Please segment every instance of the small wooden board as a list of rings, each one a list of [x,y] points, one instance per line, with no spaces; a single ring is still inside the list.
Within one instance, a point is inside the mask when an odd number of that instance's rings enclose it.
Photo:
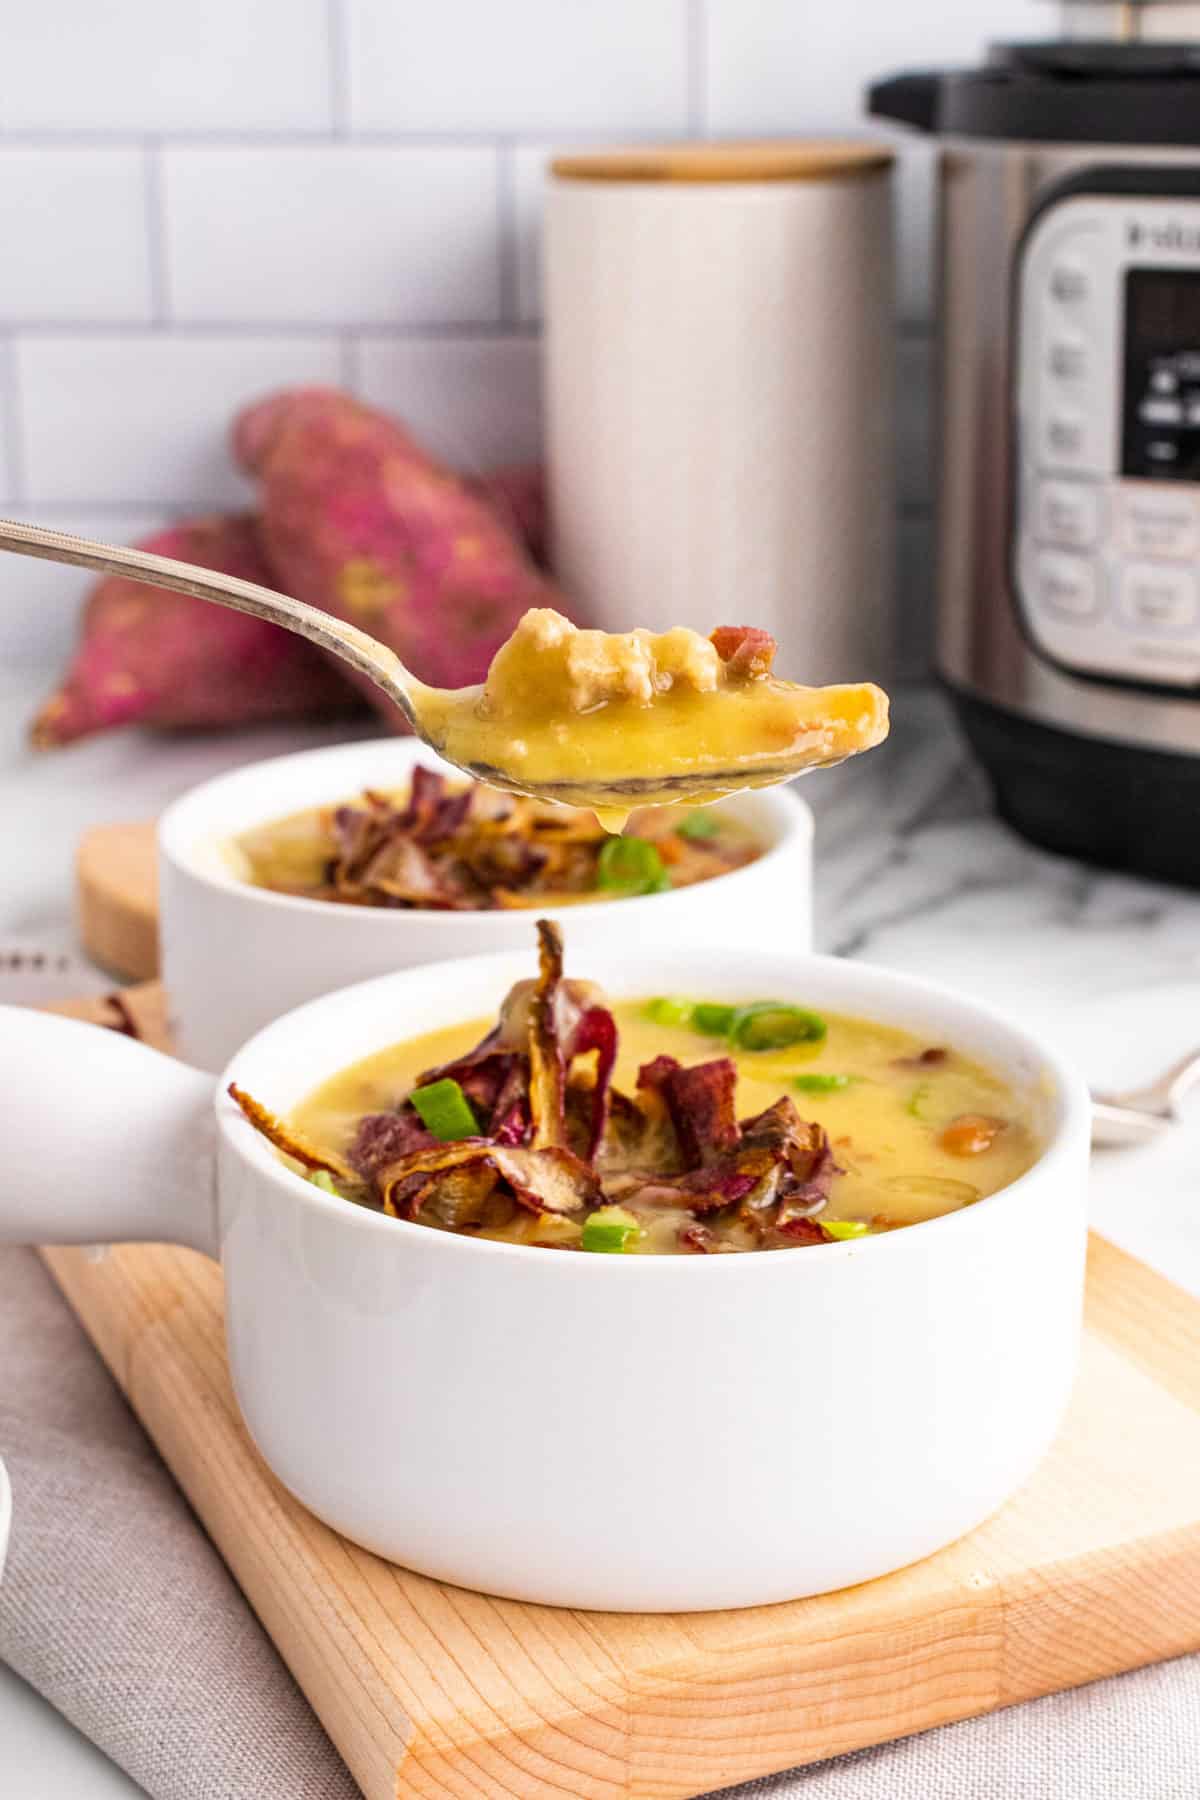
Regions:
[[[827,1597],[757,1609],[700,1615],[629,1616],[560,1611],[487,1598],[409,1574],[351,1545],[311,1517],[269,1474],[241,1425],[226,1370],[219,1268],[191,1251],[123,1246],[96,1260],[80,1250],[44,1251],[48,1264],[272,1636],[369,1800],[442,1796],[473,1800],[670,1800],[886,1740],[1200,1647],[1200,1304],[1102,1240],[1092,1240],[1082,1375],[1064,1432],[1034,1481],[993,1520],[957,1545],[902,1573]],[[822,1528],[798,1512],[797,1530]]]
[[[156,831],[153,821],[95,826],[81,837],[76,856],[76,906],[78,931],[85,950],[96,963],[123,981],[146,982],[157,976],[159,966]]]

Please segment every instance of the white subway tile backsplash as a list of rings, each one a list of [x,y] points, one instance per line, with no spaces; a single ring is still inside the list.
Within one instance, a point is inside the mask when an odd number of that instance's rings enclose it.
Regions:
[[[687,124],[687,0],[484,0],[346,0],[349,37],[350,117],[353,130],[541,133],[559,130],[612,132],[683,131]]]
[[[0,509],[12,510],[11,504],[15,499],[15,472],[11,464],[10,445],[16,424],[15,406],[9,378],[11,367],[9,346],[0,339]]]
[[[151,297],[147,238],[145,152],[130,148],[0,147],[0,241],[9,247],[0,267],[0,319],[54,323],[77,322],[146,321],[151,313]]]
[[[864,98],[868,82],[913,67],[952,66],[977,60],[989,42],[1003,38],[1045,37],[1048,25],[1043,0],[988,0],[988,5],[947,5],[946,0],[856,0],[852,6],[822,7],[793,0],[706,0],[707,125],[714,134],[779,132],[788,134],[865,127]]]
[[[183,322],[363,324],[493,322],[499,315],[499,236],[496,152],[485,148],[388,148],[329,144],[268,148],[175,148],[164,153],[167,266],[171,316]]]
[[[541,270],[541,237],[546,176],[553,152],[544,146],[526,146],[517,151],[514,160],[514,227],[518,291],[518,316],[523,322],[534,323],[542,317]]]
[[[898,284],[900,316],[907,321],[929,318],[931,307],[933,153],[927,145],[895,132],[865,115],[866,89],[876,79],[916,66],[951,66],[976,60],[990,40],[1045,36],[1047,25],[1042,0],[991,0],[985,17],[977,6],[947,6],[944,0],[860,0],[852,9],[820,8],[786,0],[706,0],[707,126],[712,134],[812,134],[824,132],[882,132],[897,143]]]
[[[98,577],[92,572],[53,562],[11,555],[0,556],[0,662],[8,667],[19,665],[50,671],[64,666],[74,643],[82,598]],[[100,539],[107,543],[132,544],[167,523],[166,514],[143,511],[90,513],[85,510],[62,511],[22,507],[20,515],[25,521]]]
[[[364,398],[399,417],[429,449],[458,470],[480,470],[501,462],[536,459],[541,452],[540,345],[532,338],[451,339],[419,341],[365,337],[358,342],[359,390]]]
[[[896,416],[899,502],[904,507],[928,507],[933,499],[932,424],[931,412],[934,347],[930,336],[905,336],[898,341],[896,349]]]
[[[19,337],[16,344],[17,374],[22,404],[21,442],[28,498],[32,504],[89,504],[201,508],[245,500],[249,488],[234,470],[227,446],[229,424],[236,410],[254,397],[293,384],[337,384],[340,374],[340,348],[334,339],[245,336],[170,337],[159,333],[115,337]]]
[[[17,331],[11,353],[0,338],[0,501],[11,510],[124,538],[159,524],[163,515],[247,498],[226,448],[230,416],[253,395],[296,382],[339,383],[351,361],[362,393],[399,414],[448,462],[477,466],[541,453],[539,380],[540,246],[544,169],[557,147],[675,137],[693,129],[719,137],[879,130],[861,112],[866,83],[898,69],[970,61],[988,38],[1044,34],[1043,0],[990,0],[987,10],[938,0],[863,0],[831,12],[794,0],[329,0],[209,0],[201,13],[161,0],[12,0],[0,60],[0,325]],[[929,392],[935,150],[912,134],[897,132],[898,310],[904,326],[898,350],[899,550],[906,670],[919,673],[928,639],[932,564]],[[0,557],[0,580],[26,603],[0,615],[0,654],[64,650],[83,575]]]
[[[207,0],[201,9],[162,0],[36,0],[35,4],[9,7],[0,62],[0,117],[6,130],[156,132],[237,131],[250,133],[327,130],[331,120],[327,0]]]

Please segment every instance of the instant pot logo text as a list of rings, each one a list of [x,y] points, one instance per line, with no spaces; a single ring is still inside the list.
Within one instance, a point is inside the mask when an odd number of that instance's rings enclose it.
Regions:
[[[1133,220],[1127,223],[1127,246],[1134,249],[1200,254],[1200,224],[1186,223],[1177,218],[1169,217],[1161,221],[1150,223]]]

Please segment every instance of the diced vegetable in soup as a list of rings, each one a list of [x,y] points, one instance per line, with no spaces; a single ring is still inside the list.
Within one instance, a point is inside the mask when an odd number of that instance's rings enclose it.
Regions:
[[[511,989],[496,1021],[454,1025],[372,1055],[321,1085],[284,1123],[233,1088],[251,1121],[326,1190],[401,1218],[465,1235],[590,1254],[715,1254],[787,1249],[860,1239],[956,1211],[1007,1185],[1029,1168],[1040,1152],[1031,1099],[952,1045],[929,1043],[901,1029],[762,996],[739,1002],[673,994],[611,1004],[591,982],[564,979],[558,928],[540,921],[540,975]]]
[[[541,907],[664,892],[722,875],[755,859],[763,848],[727,807],[644,809],[632,815],[627,836],[611,837],[591,812],[530,800],[477,783],[449,784],[437,773],[417,767],[408,794],[369,791],[341,805],[309,809],[243,833],[232,847],[233,862],[247,879],[272,891],[352,905],[394,909],[483,910]]]

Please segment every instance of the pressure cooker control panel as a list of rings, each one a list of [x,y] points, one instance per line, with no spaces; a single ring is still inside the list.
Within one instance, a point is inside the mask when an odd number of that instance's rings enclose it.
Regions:
[[[1018,251],[1013,375],[1015,416],[1013,584],[1026,631],[1041,653],[1069,671],[1119,682],[1200,690],[1200,171],[1193,194],[1085,191],[1070,181],[1040,208]]]

